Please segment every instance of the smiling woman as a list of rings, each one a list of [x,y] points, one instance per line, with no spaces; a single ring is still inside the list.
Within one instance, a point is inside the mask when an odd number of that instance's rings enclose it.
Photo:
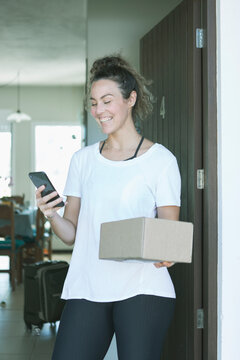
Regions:
[[[36,193],[38,207],[49,219],[54,232],[67,244],[75,244],[70,266],[63,289],[62,298],[66,299],[66,305],[62,316],[52,359],[61,360],[68,358],[103,359],[109,348],[114,332],[116,336],[119,359],[159,360],[165,336],[173,315],[175,304],[175,290],[167,269],[174,264],[170,262],[146,263],[141,261],[123,262],[99,259],[100,228],[102,223],[112,221],[138,217],[163,218],[177,220],[179,215],[180,199],[180,176],[176,159],[172,153],[163,146],[146,139],[136,131],[135,122],[140,119],[145,119],[150,112],[152,107],[150,94],[146,88],[146,80],[128,65],[125,60],[116,56],[96,60],[91,70],[90,90],[91,112],[102,131],[107,137],[106,141],[87,146],[76,152],[72,158],[64,191],[67,199],[63,217],[58,216],[56,205],[62,200],[53,200],[54,194],[41,197],[42,186]]]

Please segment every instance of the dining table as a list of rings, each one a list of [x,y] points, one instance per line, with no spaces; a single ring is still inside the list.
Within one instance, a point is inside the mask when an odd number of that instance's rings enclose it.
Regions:
[[[27,209],[15,211],[14,217],[15,227],[15,235],[29,238],[33,238],[34,236],[34,231],[36,227],[35,225],[36,223],[36,218],[37,208],[29,208]]]
[[[37,208],[31,207],[32,208],[22,209],[16,208],[14,211],[14,220],[15,236],[19,236],[23,238],[26,238],[31,239],[34,237],[36,226],[36,218]],[[0,219],[0,227],[8,224],[9,222],[6,220]]]

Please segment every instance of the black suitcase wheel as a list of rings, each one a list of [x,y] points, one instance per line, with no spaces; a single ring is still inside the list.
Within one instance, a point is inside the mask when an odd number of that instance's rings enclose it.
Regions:
[[[31,331],[32,329],[32,324],[30,323],[25,322],[26,327],[27,331]]]
[[[34,326],[33,331],[32,329],[32,334],[36,336],[40,336],[42,327],[42,325],[40,326]]]
[[[36,325],[34,325],[25,321],[25,323],[27,330],[31,331],[35,329],[37,329],[41,330],[43,327],[43,323],[40,323]]]
[[[36,323],[35,328],[39,328],[41,330],[43,328],[43,324],[45,323],[42,322],[37,324]]]

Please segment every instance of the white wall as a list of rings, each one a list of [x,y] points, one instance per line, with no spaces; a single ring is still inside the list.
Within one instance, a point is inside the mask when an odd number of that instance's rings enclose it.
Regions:
[[[240,212],[238,208],[240,201],[240,115],[239,107],[240,101],[240,92],[239,88],[240,80],[240,23],[239,19],[240,13],[240,4],[239,0],[217,0],[217,7],[218,65],[218,142],[218,161],[219,171],[218,175],[219,217],[219,290],[218,298],[219,302],[219,309],[218,320],[219,324],[218,343],[218,360],[240,360],[239,338],[240,334],[240,318],[239,314],[240,300],[240,286],[239,282],[240,272],[240,247],[239,220]]]
[[[82,119],[83,99],[83,88],[75,86],[73,87],[68,86],[50,87],[37,87],[27,86],[21,88],[21,110],[29,114],[32,118],[32,122],[23,122],[13,124],[13,179],[13,193],[18,194],[25,193],[26,200],[31,200],[31,185],[28,179],[27,175],[34,167],[34,152],[32,134],[33,136],[33,125],[36,123],[46,123],[79,124]],[[9,87],[0,89],[0,109],[7,109],[16,110],[16,101],[17,95],[16,88],[12,87]]]

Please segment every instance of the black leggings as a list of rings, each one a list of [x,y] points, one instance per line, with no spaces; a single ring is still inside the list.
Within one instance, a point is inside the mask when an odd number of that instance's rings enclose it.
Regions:
[[[175,299],[149,295],[139,295],[122,301],[102,303],[89,301],[82,299],[67,300],[61,319],[53,354],[52,360],[102,360],[106,354],[110,345],[114,332],[116,337],[118,356],[118,360],[160,360],[160,356],[166,333],[173,316],[175,304]]]

